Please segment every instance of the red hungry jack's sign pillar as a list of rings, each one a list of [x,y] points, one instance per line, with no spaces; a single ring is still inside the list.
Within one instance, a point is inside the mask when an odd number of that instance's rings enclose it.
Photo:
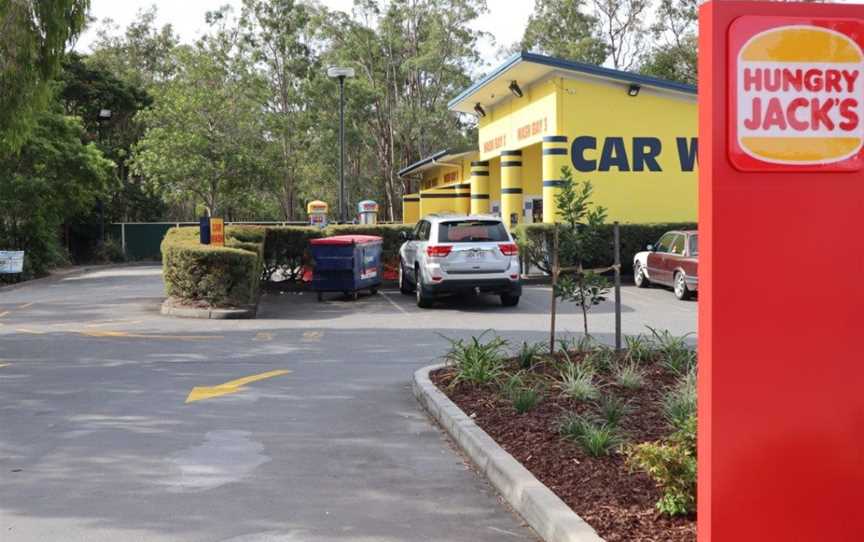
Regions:
[[[864,541],[864,371],[864,355],[858,338],[864,334],[864,150],[864,6],[856,5],[715,1],[700,6],[699,112],[700,164],[699,423],[699,542]]]

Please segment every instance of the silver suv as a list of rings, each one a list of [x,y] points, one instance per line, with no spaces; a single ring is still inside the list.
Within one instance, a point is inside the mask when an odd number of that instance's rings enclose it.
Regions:
[[[400,290],[404,295],[416,294],[418,307],[429,308],[437,295],[465,292],[482,292],[500,295],[503,306],[517,306],[521,293],[520,268],[517,247],[502,221],[498,217],[486,216],[430,215],[420,220],[412,232],[403,236],[404,243],[400,250]]]

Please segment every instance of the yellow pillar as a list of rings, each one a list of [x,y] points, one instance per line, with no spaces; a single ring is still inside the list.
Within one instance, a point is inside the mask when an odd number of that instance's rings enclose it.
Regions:
[[[407,194],[403,196],[403,224],[414,224],[419,220],[420,204],[420,198],[419,194]]]
[[[522,173],[522,150],[517,150],[501,151],[501,215],[504,223],[509,227],[523,222],[522,210],[523,196]]]
[[[568,166],[568,136],[544,136],[542,144],[543,206],[543,223],[555,223],[559,218],[556,202],[556,196],[560,191],[563,184],[561,171],[563,166]]]
[[[455,185],[456,197],[455,205],[456,207],[456,213],[466,215],[470,213],[471,209],[471,182],[461,182]]]
[[[470,208],[471,214],[488,214],[490,210],[489,179],[489,161],[473,161],[471,164],[471,203]]]

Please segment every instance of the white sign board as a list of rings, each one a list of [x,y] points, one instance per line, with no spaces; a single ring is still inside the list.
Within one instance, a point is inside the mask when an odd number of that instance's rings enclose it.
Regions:
[[[23,269],[24,253],[23,251],[0,251],[0,274],[4,274],[21,273]]]

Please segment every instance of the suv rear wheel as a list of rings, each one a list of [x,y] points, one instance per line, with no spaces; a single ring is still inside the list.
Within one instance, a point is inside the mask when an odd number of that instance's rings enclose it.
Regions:
[[[415,269],[415,287],[417,306],[421,308],[431,308],[433,303],[433,298],[424,292],[422,281],[422,274],[419,269]]]
[[[399,286],[400,292],[404,295],[410,295],[412,292],[412,286],[411,282],[408,277],[404,265],[400,260],[399,271]]]
[[[506,307],[512,307],[518,305],[520,296],[511,294],[503,294],[500,296],[502,305]]]

